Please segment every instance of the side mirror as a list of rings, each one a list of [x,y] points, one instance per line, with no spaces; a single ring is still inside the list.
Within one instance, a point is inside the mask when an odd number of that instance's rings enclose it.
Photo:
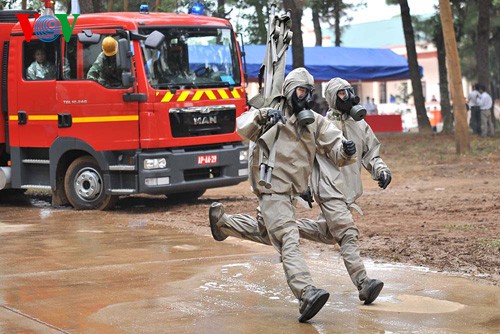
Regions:
[[[95,34],[90,30],[83,30],[83,32],[82,33],[78,33],[77,36],[79,42],[85,44],[97,44],[100,42],[101,36],[100,34]]]
[[[118,49],[117,56],[116,60],[118,69],[122,69],[121,70],[130,72],[131,68],[131,58],[132,54],[130,50],[129,40],[122,38],[118,41]]]
[[[122,38],[118,40],[118,51],[116,57],[116,63],[118,69],[122,70],[122,85],[125,87],[132,87],[135,81],[135,77],[132,75],[131,70],[132,65],[131,61],[132,53],[130,50],[130,44],[127,38]]]
[[[147,48],[157,49],[159,48],[161,44],[163,44],[165,40],[165,36],[160,32],[156,30],[154,31],[148,35],[144,43]]]

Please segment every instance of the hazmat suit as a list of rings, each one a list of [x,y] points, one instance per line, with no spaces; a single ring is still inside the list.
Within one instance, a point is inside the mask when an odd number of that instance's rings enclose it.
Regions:
[[[347,149],[341,131],[321,116],[312,112],[307,125],[298,121],[300,98],[297,103],[297,90],[306,88],[310,94],[314,83],[312,76],[302,67],[290,72],[285,79],[283,86],[283,94],[286,100],[282,114],[288,119],[284,122],[278,122],[265,131],[270,119],[276,117],[276,111],[268,108],[258,109],[252,108],[237,118],[237,131],[240,136],[256,143],[250,159],[250,180],[253,191],[257,195],[261,212],[262,233],[268,236],[268,242],[280,253],[287,282],[294,295],[300,302],[301,322],[306,321],[316,314],[326,302],[328,295],[324,290],[315,288],[310,272],[299,248],[299,233],[295,219],[295,197],[306,191],[316,152],[319,151],[334,164],[343,165],[351,162],[354,152]],[[270,186],[259,184],[261,162],[271,158],[273,146],[276,147]],[[215,224],[224,224],[219,221],[222,216],[220,203],[214,203],[210,210],[210,221],[213,232]],[[244,227],[232,235],[251,240],[253,231],[247,235]]]
[[[361,174],[362,167],[370,172],[373,179],[379,181],[379,185],[385,188],[391,180],[390,170],[380,157],[380,143],[369,126],[363,119],[356,121],[351,117],[348,109],[352,106],[339,110],[339,104],[343,102],[338,97],[338,91],[343,90],[353,90],[348,82],[340,78],[334,78],[326,85],[325,96],[330,108],[326,117],[341,130],[346,138],[354,141],[356,148],[356,163],[339,168],[332,164],[322,155],[317,154],[311,178],[311,186],[315,197],[320,206],[322,212],[318,220],[299,219],[299,227],[302,237],[315,241],[339,244],[344,263],[354,285],[361,291],[364,283],[367,279],[366,271],[360,256],[357,242],[359,233],[355,225],[351,211],[355,209],[361,213],[361,209],[354,203],[363,193]]]
[[[344,136],[354,142],[356,146],[356,157],[355,162],[340,168],[322,154],[316,154],[311,179],[311,185],[314,196],[323,212],[317,220],[305,219],[298,219],[297,224],[301,237],[329,244],[339,244],[346,268],[354,284],[360,292],[360,298],[367,304],[371,303],[378,295],[383,286],[382,281],[368,279],[365,268],[360,256],[357,242],[359,232],[355,225],[351,211],[353,208],[361,211],[354,201],[362,195],[361,171],[362,167],[371,173],[373,179],[379,181],[379,185],[384,188],[388,185],[391,179],[390,171],[379,155],[380,143],[369,126],[364,120],[356,121],[351,117],[349,111],[352,106],[342,106],[343,111],[337,109],[337,93],[341,90],[352,89],[348,82],[339,78],[334,78],[327,85],[325,95],[330,108],[326,117],[330,123],[342,130]],[[232,236],[246,239],[265,244],[270,244],[270,237],[264,225],[261,208],[257,208],[257,221],[252,216],[244,214],[236,215],[228,215],[221,212],[221,218],[218,225],[223,236]]]

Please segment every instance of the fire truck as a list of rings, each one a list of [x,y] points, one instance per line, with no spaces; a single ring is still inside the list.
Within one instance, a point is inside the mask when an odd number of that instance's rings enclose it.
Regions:
[[[246,108],[245,82],[240,49],[233,28],[227,20],[199,15],[141,12],[86,14],[77,17],[67,16],[72,33],[63,35],[48,31],[55,25],[46,23],[37,26],[37,20],[45,16],[28,18],[32,30],[26,39],[26,26],[20,25],[18,12],[2,11],[0,15],[1,75],[0,103],[3,117],[0,127],[0,189],[30,189],[51,191],[53,205],[70,205],[79,210],[104,210],[113,208],[119,196],[134,194],[161,194],[175,199],[192,200],[202,195],[206,189],[235,185],[247,179],[247,148],[236,133],[236,119]],[[118,51],[114,57],[121,80],[116,86],[88,79],[87,74],[102,51],[102,40],[110,35],[118,42]],[[52,76],[31,78],[27,70],[34,61],[34,55],[42,47],[55,72]],[[8,191],[0,191],[0,198],[5,195]]]

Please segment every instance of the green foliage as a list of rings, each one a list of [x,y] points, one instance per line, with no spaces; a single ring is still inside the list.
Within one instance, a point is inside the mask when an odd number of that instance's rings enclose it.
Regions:
[[[0,9],[12,9],[13,5],[18,1],[14,0],[0,0]]]
[[[362,0],[358,1],[353,1],[349,3],[341,0],[309,0],[306,4],[310,7],[312,11],[318,13],[321,21],[328,23],[331,27],[335,27],[335,20],[336,14],[338,11],[338,16],[343,26],[340,29],[340,33],[342,33],[344,29],[348,27],[353,18],[348,15],[348,11],[355,11],[362,8],[366,8],[366,1]]]
[[[41,12],[45,7],[44,3],[43,1],[35,0],[30,0],[32,1],[28,1],[27,5],[27,9],[31,10],[35,10]]]
[[[457,42],[461,66],[462,75],[470,81],[477,81],[477,75],[476,44],[477,38],[478,10],[476,1],[471,1],[451,0],[453,15],[453,19]],[[424,20],[418,20],[418,18],[413,18],[415,31],[418,32],[418,40],[433,42],[435,43],[437,35],[440,31],[441,27],[439,13],[428,19]],[[495,50],[495,43],[500,43],[500,37],[494,38],[490,38],[489,59],[490,72],[493,80],[500,72],[500,55]],[[498,15],[500,8],[500,0],[492,0],[493,7],[490,16],[490,28],[491,36],[500,35],[500,15]],[[386,2],[398,2],[396,1],[390,1],[386,0]],[[497,83],[500,78],[496,77]],[[500,49],[499,45],[496,49]]]
[[[475,50],[477,38],[478,12],[476,1],[463,1],[453,0],[452,2],[455,27],[462,71],[462,75],[470,81],[477,81],[476,56]],[[492,10],[490,14],[490,29],[491,35],[500,30],[500,18],[498,14],[500,10],[500,0],[492,0]],[[494,76],[499,73],[499,67],[500,57],[494,49],[494,39],[490,39],[490,55],[489,59],[490,71]],[[500,80],[497,76],[496,81]]]
[[[241,16],[244,21],[245,19],[248,23],[244,30],[248,37],[248,44],[266,44],[267,38],[267,31],[268,19],[272,2],[265,0],[238,0],[236,4],[237,8],[243,13]],[[242,26],[238,21],[236,24],[237,31],[242,31]]]
[[[440,17],[437,11],[435,14],[428,18],[423,18],[420,16],[412,16],[412,22],[414,27],[415,37],[415,41],[428,42],[435,42],[438,34],[440,34],[442,28],[441,23]]]
[[[408,92],[408,83],[406,82],[402,82],[398,87],[398,94],[395,96],[397,101],[399,101],[403,103],[408,103],[409,100],[412,95],[412,94]]]
[[[489,248],[499,249],[500,251],[500,239],[490,239],[492,240],[482,238],[478,240],[485,246]]]

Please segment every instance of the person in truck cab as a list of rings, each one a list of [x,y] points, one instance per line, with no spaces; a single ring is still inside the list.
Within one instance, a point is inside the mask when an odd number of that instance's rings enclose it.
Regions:
[[[40,47],[35,50],[34,56],[34,60],[35,59],[27,69],[26,76],[28,80],[50,80],[55,79],[56,75],[56,70],[55,66],[51,62],[47,61],[46,52],[44,48]]]
[[[117,67],[116,60],[116,56],[118,49],[118,43],[112,36],[106,36],[102,42],[102,51],[90,68],[86,78],[96,81],[102,85],[108,87],[119,87],[122,85],[121,72]]]

